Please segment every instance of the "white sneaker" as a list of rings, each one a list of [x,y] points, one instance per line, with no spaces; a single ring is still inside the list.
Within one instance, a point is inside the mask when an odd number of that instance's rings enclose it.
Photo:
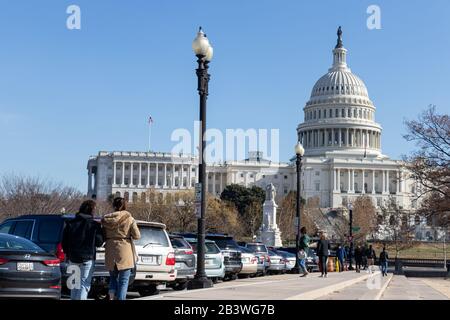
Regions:
[[[327,276],[329,275],[325,274],[325,278],[329,277]]]

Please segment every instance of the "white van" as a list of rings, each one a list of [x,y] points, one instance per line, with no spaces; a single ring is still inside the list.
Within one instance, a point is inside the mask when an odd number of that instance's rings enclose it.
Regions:
[[[138,260],[136,264],[136,276],[132,288],[140,293],[141,296],[153,295],[159,292],[158,287],[167,283],[175,281],[177,274],[175,267],[175,254],[168,235],[166,231],[166,226],[161,223],[141,221],[137,221],[138,226],[141,234],[141,238],[135,241],[136,252],[138,256]]]

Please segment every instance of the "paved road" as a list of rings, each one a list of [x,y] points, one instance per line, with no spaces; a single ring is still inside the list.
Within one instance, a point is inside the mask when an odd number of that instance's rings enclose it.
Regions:
[[[364,272],[358,274],[354,272],[345,272],[341,273],[330,273],[328,278],[319,278],[317,272],[305,278],[301,278],[297,275],[281,275],[265,277],[244,279],[216,284],[213,288],[189,291],[180,291],[164,290],[158,295],[140,298],[132,293],[128,296],[137,300],[218,300],[224,299],[229,300],[243,300],[247,299],[258,300],[300,300],[309,299],[332,300],[387,300],[398,299],[402,300],[417,299],[434,299],[441,300],[450,298],[440,291],[434,288],[421,279],[409,279],[403,276],[395,276],[383,277],[377,272],[371,274]],[[435,280],[440,286],[445,288],[450,282],[441,279],[444,283]]]

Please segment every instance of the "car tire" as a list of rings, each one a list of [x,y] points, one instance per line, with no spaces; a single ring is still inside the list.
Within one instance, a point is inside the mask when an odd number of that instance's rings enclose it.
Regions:
[[[138,289],[138,293],[143,297],[148,296],[155,295],[159,294],[159,290],[158,290],[156,285],[154,285],[150,286],[141,288]]]
[[[238,275],[237,274],[233,274],[230,276],[230,280],[237,280],[238,279]]]
[[[97,290],[92,293],[92,297],[97,301],[106,301],[110,299],[110,297],[108,291],[109,290]]]
[[[187,282],[180,282],[176,283],[176,284],[172,286],[173,290],[177,291],[181,291],[186,289],[187,287]]]
[[[218,278],[216,277],[215,277],[211,278],[211,279],[213,283],[213,284],[217,284],[218,282]]]

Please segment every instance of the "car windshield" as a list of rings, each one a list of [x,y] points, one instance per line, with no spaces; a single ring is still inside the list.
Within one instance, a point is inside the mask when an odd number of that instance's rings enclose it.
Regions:
[[[216,244],[212,242],[206,242],[205,247],[205,254],[215,254],[220,253],[220,251]],[[191,245],[194,252],[195,253],[197,253],[197,242],[190,242],[190,246]]]
[[[232,249],[239,249],[239,247],[237,243],[232,239],[234,238],[220,237],[208,237],[208,239],[212,240],[216,243],[219,248],[223,250]]]
[[[170,239],[172,245],[174,249],[191,249],[191,247],[188,242],[185,239],[181,238],[175,237]]]
[[[247,248],[243,247],[239,247],[239,250],[244,253],[254,253],[252,251]]]
[[[32,242],[28,240],[21,238],[17,237],[0,235],[0,250],[29,251],[35,251],[42,252],[45,251]]]
[[[272,256],[279,256],[281,255],[276,252],[277,251],[269,250],[269,251],[269,255]]]
[[[153,245],[158,246],[169,247],[169,243],[166,234],[165,230],[161,228],[148,226],[139,226],[141,237],[140,239],[135,241],[135,244],[139,246],[149,246]]]
[[[266,253],[268,252],[266,246],[262,244],[247,244],[247,248],[252,252],[262,252]]]
[[[279,254],[285,257],[294,257],[295,259],[295,254],[289,252],[283,251],[279,250],[281,251],[278,251]]]

